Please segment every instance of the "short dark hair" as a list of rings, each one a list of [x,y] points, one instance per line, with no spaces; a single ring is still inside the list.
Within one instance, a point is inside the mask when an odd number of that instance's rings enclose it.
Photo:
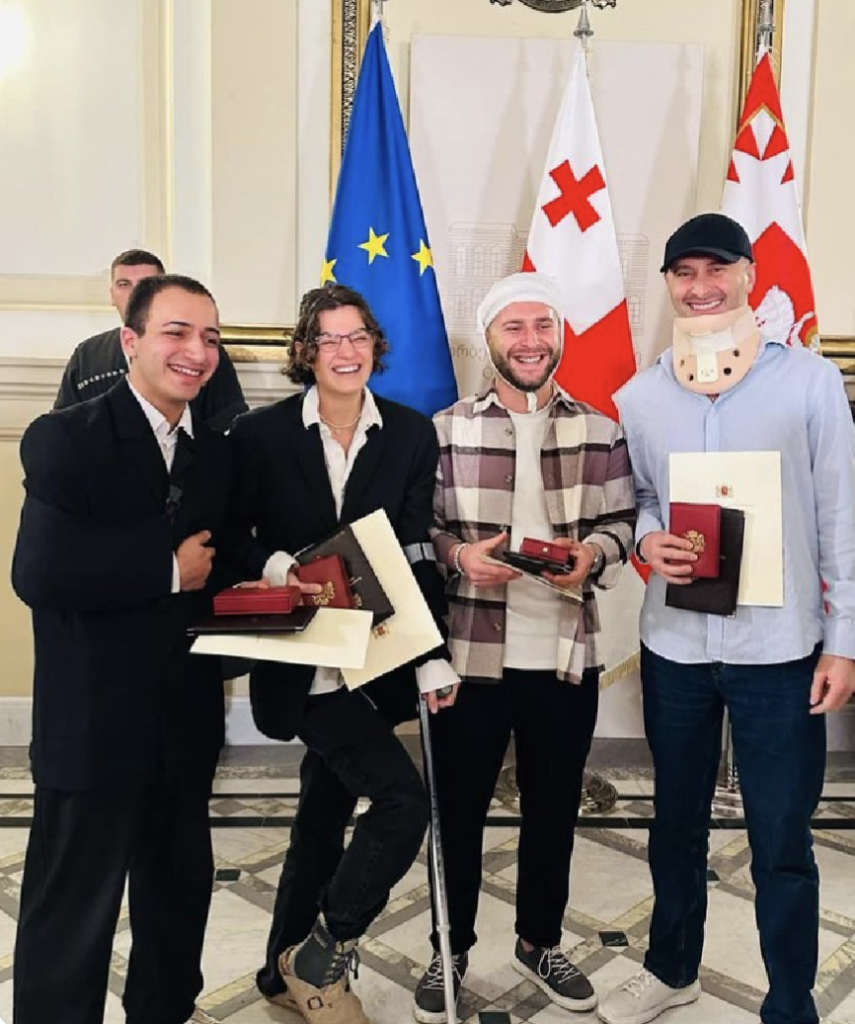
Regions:
[[[158,256],[148,251],[140,249],[131,249],[123,252],[114,258],[111,264],[111,278],[117,266],[133,266],[146,265],[158,267],[158,274],[165,274],[165,268],[163,263]]]
[[[144,333],[154,298],[159,293],[170,288],[178,288],[195,295],[205,296],[211,300],[216,308],[216,303],[210,291],[202,284],[193,278],[176,274],[146,277],[138,282],[131,293],[126,310],[125,325],[139,335]]]
[[[381,326],[374,316],[366,299],[362,294],[344,285],[329,282],[326,286],[310,290],[303,297],[300,303],[297,325],[288,346],[290,360],[286,374],[291,381],[298,384],[311,385],[316,380],[313,368],[318,353],[317,340],[319,333],[319,317],[322,312],[348,306],[356,308],[361,314],[365,328],[374,337],[373,362],[373,372],[381,372],[386,368],[381,358],[389,352],[389,345]]]

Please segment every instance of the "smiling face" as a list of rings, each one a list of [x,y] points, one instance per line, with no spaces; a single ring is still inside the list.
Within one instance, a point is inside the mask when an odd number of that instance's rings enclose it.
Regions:
[[[500,376],[514,387],[523,392],[536,392],[547,382],[557,366],[561,355],[561,343],[556,313],[549,306],[536,302],[516,302],[508,305],[493,319],[487,330],[487,342],[493,363]]]
[[[755,280],[756,267],[744,258],[730,264],[710,256],[689,256],[677,260],[664,275],[674,310],[681,317],[696,317],[730,312],[746,305]]]
[[[318,319],[317,351],[312,367],[320,397],[339,398],[360,394],[371,376],[374,362],[374,336],[367,331],[361,311],[353,306],[343,306],[320,312]],[[349,335],[338,344],[338,336]]]
[[[174,425],[180,418],[187,402],[197,397],[202,387],[208,382],[218,366],[220,337],[217,309],[213,301],[205,295],[193,294],[179,287],[169,287],[154,295],[142,335],[127,326],[121,332],[123,349],[130,359],[129,380],[138,391]]]

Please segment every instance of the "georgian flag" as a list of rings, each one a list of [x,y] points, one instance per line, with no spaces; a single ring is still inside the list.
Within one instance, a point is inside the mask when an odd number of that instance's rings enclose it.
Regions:
[[[813,288],[807,257],[800,203],[779,95],[768,52],[761,52],[749,89],[737,131],[733,155],[723,192],[722,211],[743,225],[753,244],[757,275],[756,283],[750,298],[764,338],[789,344],[802,344],[819,351],[819,337]]]
[[[577,41],[571,71],[549,148],[546,169],[536,203],[523,269],[545,272],[559,281],[565,297],[565,348],[555,381],[573,396],[618,419],[612,396],[637,370],[612,210],[607,188],[601,147],[587,75],[586,55]]]
[[[586,57],[581,44],[577,42],[569,77],[549,149],[546,167],[535,208],[522,270],[543,272],[558,280],[564,296],[564,350],[555,381],[574,398],[590,404],[615,420],[619,417],[611,397],[637,370],[612,209],[607,189],[603,158],[588,79]],[[630,673],[637,664],[640,649],[638,623],[645,585],[637,573],[628,568],[615,588],[597,594],[603,630],[598,639],[599,655],[606,669],[601,681],[605,685]]]

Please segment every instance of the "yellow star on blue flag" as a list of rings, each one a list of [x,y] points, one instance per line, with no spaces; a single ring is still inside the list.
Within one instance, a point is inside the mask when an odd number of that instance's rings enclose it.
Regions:
[[[377,24],[369,35],[356,89],[347,142],[340,171],[325,258],[323,279],[350,286],[365,296],[391,345],[385,373],[373,376],[369,385],[375,393],[411,406],[429,415],[452,404],[458,395],[437,286],[434,264],[403,120],[383,40],[382,26]]]
[[[377,235],[372,227],[370,227],[368,240],[360,244],[359,248],[367,251],[369,259],[369,265],[373,264],[374,260],[377,256],[389,257],[388,253],[385,249],[385,244],[390,234]]]
[[[433,266],[433,257],[431,249],[426,245],[425,241],[421,238],[419,251],[410,257],[418,263],[420,268],[420,276],[424,274],[425,270]]]

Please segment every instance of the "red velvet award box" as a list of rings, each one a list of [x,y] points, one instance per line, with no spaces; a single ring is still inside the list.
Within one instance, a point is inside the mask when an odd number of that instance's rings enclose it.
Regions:
[[[721,506],[712,504],[700,504],[672,502],[670,506],[670,533],[688,539],[692,544],[692,550],[697,556],[697,561],[692,564],[692,576],[696,578],[717,579],[720,574]]]

